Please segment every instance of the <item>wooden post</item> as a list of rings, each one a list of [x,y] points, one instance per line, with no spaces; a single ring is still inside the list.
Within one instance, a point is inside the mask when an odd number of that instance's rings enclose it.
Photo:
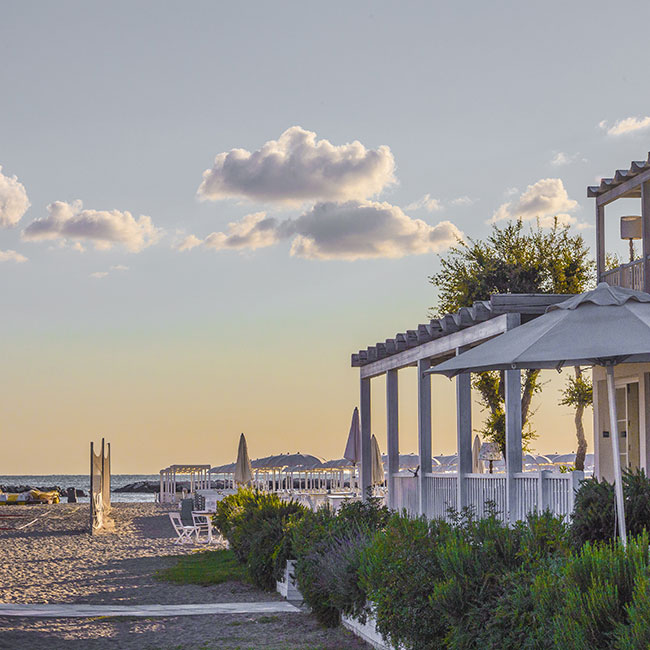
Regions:
[[[605,270],[605,229],[604,224],[605,206],[598,204],[598,199],[596,199],[596,248],[597,276],[597,283],[601,282],[603,274]]]
[[[398,395],[398,369],[392,369],[387,372],[386,377],[387,430],[388,476],[388,508],[395,508],[395,494],[394,496],[395,483],[394,474],[399,472],[399,418]]]
[[[456,378],[457,414],[457,452],[458,456],[457,471],[457,506],[459,513],[467,504],[466,475],[472,472],[472,428],[471,405],[471,373],[467,372],[459,374]],[[462,349],[458,349],[457,354],[461,353]]]
[[[432,448],[431,425],[431,376],[423,373],[431,367],[430,359],[420,359],[417,366],[418,374],[418,449],[420,466],[418,476],[418,508],[419,514],[428,515],[429,505],[427,501],[426,487],[426,474],[432,472]]]
[[[643,270],[643,291],[647,292],[650,291],[650,180],[641,185],[641,204],[642,226],[642,256],[643,262],[642,266]]]
[[[361,483],[362,499],[366,501],[368,492],[371,485],[371,386],[369,377],[360,379],[360,403],[361,447]]]
[[[507,520],[514,524],[518,513],[518,499],[515,478],[515,474],[522,471],[522,439],[521,434],[522,424],[521,401],[521,370],[505,370],[505,409],[506,449],[506,510]]]
[[[94,505],[93,494],[93,474],[94,466],[93,462],[94,458],[94,444],[92,440],[90,443],[90,491],[89,489],[90,502],[89,500],[90,506],[89,510],[90,512],[90,534],[93,534]]]

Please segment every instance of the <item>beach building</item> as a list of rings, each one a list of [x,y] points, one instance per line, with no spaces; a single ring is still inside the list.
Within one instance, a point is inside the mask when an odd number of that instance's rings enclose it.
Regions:
[[[359,369],[362,452],[361,484],[364,489],[370,485],[371,383],[373,378],[385,376],[388,450],[388,500],[390,506],[430,517],[447,517],[449,508],[458,510],[470,505],[480,517],[490,502],[494,503],[504,518],[513,521],[524,518],[529,511],[548,509],[560,516],[572,513],[575,491],[584,475],[580,471],[561,472],[554,468],[525,471],[521,440],[520,369],[505,369],[506,448],[504,473],[486,474],[473,472],[470,374],[465,372],[456,376],[457,454],[454,469],[443,474],[433,471],[432,454],[431,369],[441,363],[544,314],[548,307],[564,301],[570,296],[542,294],[502,294],[426,323],[352,354],[351,366]],[[612,179],[603,179],[599,187],[588,187],[588,196],[596,198],[597,271],[598,282],[650,292],[650,156],[646,161],[632,163],[628,170],[618,171]],[[620,444],[620,464],[626,468],[650,469],[650,363],[620,363],[615,368],[617,415]],[[408,367],[418,367],[418,473],[399,471],[398,387],[399,371]],[[605,227],[605,207],[620,198],[640,198],[640,214],[621,217],[621,239],[642,240],[641,257],[613,268],[606,268]],[[614,469],[604,368],[594,366],[594,471],[596,476],[613,480]],[[622,334],[612,330],[612,337]]]

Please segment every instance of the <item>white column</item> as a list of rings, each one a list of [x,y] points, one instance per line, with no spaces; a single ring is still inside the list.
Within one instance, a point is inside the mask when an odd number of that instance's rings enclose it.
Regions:
[[[468,503],[465,476],[472,472],[472,426],[471,403],[471,373],[461,373],[456,378],[457,416],[457,451],[458,455],[457,476],[458,511],[460,512]],[[457,353],[463,351],[458,349]]]
[[[522,441],[521,434],[522,424],[521,401],[521,370],[506,370],[505,375],[505,399],[506,467],[506,509],[507,519],[511,522],[516,521],[518,512],[517,493],[514,475],[522,471]]]
[[[431,376],[423,373],[431,367],[430,359],[420,359],[417,366],[418,374],[418,450],[420,467],[418,475],[418,506],[420,514],[428,514],[429,507],[425,487],[426,474],[432,472],[432,450],[431,427]]]
[[[387,428],[388,478],[388,508],[394,508],[394,474],[399,472],[399,416],[398,393],[398,369],[387,370],[386,379]]]
[[[371,485],[371,389],[370,378],[362,378],[360,382],[360,415],[361,437],[361,485],[362,499],[365,501],[367,497],[367,492]]]
[[[602,205],[598,205],[598,198],[596,198],[596,248],[597,276],[597,282],[601,282],[601,277],[605,269],[605,234],[604,221],[605,207]]]
[[[642,226],[642,253],[644,278],[643,287],[643,291],[647,292],[650,291],[650,201],[650,182],[644,182],[641,187],[641,204]]]

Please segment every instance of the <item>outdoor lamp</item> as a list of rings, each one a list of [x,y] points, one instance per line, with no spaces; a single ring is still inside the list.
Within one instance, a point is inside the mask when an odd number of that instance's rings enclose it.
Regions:
[[[634,261],[634,253],[633,240],[638,239],[642,239],[642,216],[622,216],[620,219],[620,238],[629,240],[630,263]]]

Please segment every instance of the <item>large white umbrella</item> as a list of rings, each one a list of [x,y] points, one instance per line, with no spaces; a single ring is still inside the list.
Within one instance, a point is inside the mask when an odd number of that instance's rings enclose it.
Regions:
[[[357,464],[361,461],[361,437],[359,411],[357,406],[354,408],[353,414],[349,433],[344,453],[344,458],[348,460],[352,463],[353,467],[352,475],[354,476]]]
[[[372,434],[371,441],[371,485],[378,485],[383,484],[385,479],[383,463],[381,453],[376,437]]]
[[[246,438],[242,432],[239,442],[237,458],[235,465],[234,476],[234,480],[236,484],[246,484],[251,483],[253,479],[253,475],[251,463],[248,452]]]
[[[650,294],[600,283],[596,289],[579,295],[549,307],[545,314],[449,360],[428,371],[453,376],[461,372],[534,368],[543,369],[582,365],[600,365],[606,368],[611,436],[613,452],[616,500],[620,538],[626,544],[626,534],[621,471],[618,434],[614,376],[614,365],[625,362],[650,362]]]
[[[480,459],[480,455],[481,443],[480,439],[478,435],[476,435],[473,442],[472,451],[472,473],[478,474],[479,473],[483,473],[483,465]]]

